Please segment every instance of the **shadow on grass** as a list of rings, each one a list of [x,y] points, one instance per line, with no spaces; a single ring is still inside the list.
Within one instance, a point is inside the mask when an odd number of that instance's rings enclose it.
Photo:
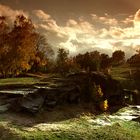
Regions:
[[[20,125],[26,127],[31,127],[38,124],[43,123],[54,123],[64,121],[75,118],[79,118],[81,115],[85,114],[90,114],[94,116],[101,113],[102,112],[97,111],[95,107],[91,107],[91,104],[63,104],[65,105],[61,105],[54,107],[56,108],[52,108],[46,109],[44,108],[39,112],[35,114],[33,114],[23,111],[23,110],[19,112],[15,112],[9,111],[7,113],[1,114],[0,115],[1,120],[7,121],[13,124]]]

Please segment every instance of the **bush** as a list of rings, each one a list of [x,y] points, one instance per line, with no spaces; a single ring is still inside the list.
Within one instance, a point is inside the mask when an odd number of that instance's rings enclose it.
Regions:
[[[107,111],[108,107],[109,107],[108,104],[108,100],[103,100],[105,101],[101,101],[100,104],[100,109],[103,111]]]

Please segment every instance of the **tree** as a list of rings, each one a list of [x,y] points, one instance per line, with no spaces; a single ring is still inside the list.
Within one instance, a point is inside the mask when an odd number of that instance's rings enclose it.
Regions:
[[[13,28],[12,28],[9,30],[8,31],[9,27],[6,21],[6,18],[4,17],[0,17],[0,24],[2,28],[0,30],[1,30],[0,35],[0,72],[1,72],[3,76],[14,75],[16,75],[22,72],[29,70],[31,67],[31,60],[35,59],[36,52],[37,34],[35,31],[35,29],[31,20],[22,15],[18,15],[15,20],[14,23]]]
[[[9,37],[9,33],[10,29],[9,31],[10,28],[7,23],[6,18],[5,16],[0,16],[0,73],[3,75],[5,75],[7,68],[8,53],[10,49],[9,42],[10,42]]]
[[[45,66],[50,63],[49,58],[53,56],[54,55],[54,51],[52,49],[51,45],[49,45],[45,36],[40,34],[39,33],[37,37],[36,52],[35,58],[36,59],[32,60],[32,66],[31,71],[33,72],[42,71],[46,71],[46,68],[49,66]]]
[[[113,52],[112,57],[112,64],[115,65],[119,65],[124,63],[125,61],[125,52],[120,50],[115,50],[117,51]]]
[[[62,74],[63,75],[69,71],[68,62],[67,64],[68,60],[68,54],[70,53],[62,48],[60,48],[57,53],[57,55],[56,64],[57,62],[56,67],[57,72]]]
[[[100,66],[101,60],[100,52],[96,51],[94,51],[90,53],[90,68],[89,66],[90,71],[99,71],[100,70]]]
[[[101,61],[100,66],[102,70],[103,68],[103,70],[110,67],[111,65],[111,59],[108,55],[103,53],[102,55],[101,53]]]
[[[26,72],[32,68],[33,69],[38,70],[46,65],[47,65],[48,56],[54,55],[53,54],[53,52],[45,37],[40,34],[36,32],[35,28],[31,20],[28,18],[22,15],[18,15],[15,20],[12,26],[11,25],[9,26],[7,22],[6,17],[2,16],[0,16],[0,65],[0,72],[3,76],[7,76],[11,75],[14,76],[24,72]]]
[[[82,70],[83,68],[84,70],[85,65],[84,64],[83,58],[84,60],[84,55],[80,54],[79,54],[73,58],[74,63],[78,64]]]
[[[37,41],[36,48],[37,52],[41,52],[44,53],[45,56],[52,57],[54,54],[54,50],[53,52],[52,47],[48,42],[48,41],[44,35],[38,33],[37,36]]]
[[[11,44],[10,42],[11,50],[9,53],[9,56],[11,60],[11,63],[9,63],[9,69],[12,73],[17,74],[24,71],[29,71],[27,70],[31,69],[31,63],[30,65],[31,60],[35,59],[36,50],[37,36],[37,32],[36,34],[34,26],[31,20],[22,15],[18,15],[20,16],[17,16],[14,22],[14,27],[11,32],[10,34]]]
[[[140,51],[138,50],[136,51],[137,53],[130,57],[127,61],[130,65],[130,66],[140,68]]]
[[[133,79],[137,88],[140,89],[139,85],[140,81],[140,50],[137,50],[136,53],[137,54],[135,54],[128,59],[127,61],[130,65],[130,66],[135,68],[135,72],[134,70],[132,74],[131,72],[131,76]]]
[[[88,53],[90,52],[88,52],[84,54],[80,54],[78,55],[74,58],[76,63],[80,65],[81,69],[83,69],[87,71],[96,71],[100,69],[100,53],[98,51],[94,51],[92,52]]]

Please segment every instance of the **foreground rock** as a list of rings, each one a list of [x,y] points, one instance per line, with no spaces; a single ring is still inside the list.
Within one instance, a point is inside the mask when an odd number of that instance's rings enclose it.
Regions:
[[[21,111],[23,110],[28,112],[35,113],[39,112],[42,108],[47,109],[51,109],[58,105],[73,104],[92,103],[93,106],[99,105],[98,104],[103,101],[108,101],[109,106],[122,105],[124,102],[124,93],[119,82],[113,79],[109,76],[102,73],[95,72],[91,73],[81,72],[82,73],[71,74],[64,78],[60,77],[54,77],[42,80],[47,84],[40,85],[42,84],[35,85],[30,88],[25,88],[20,87],[17,91],[17,88],[12,87],[6,90],[1,88],[0,93],[0,112],[3,112],[8,110]]]
[[[44,99],[43,96],[42,96],[38,94],[39,95],[29,95],[23,98],[20,104],[20,106],[22,109],[32,113],[35,113],[39,111],[42,107],[44,103]]]

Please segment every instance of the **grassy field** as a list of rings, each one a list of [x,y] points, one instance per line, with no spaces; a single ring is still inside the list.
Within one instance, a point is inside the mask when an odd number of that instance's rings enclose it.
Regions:
[[[130,75],[130,71],[133,71],[135,69],[128,66],[130,65],[125,64],[125,65],[118,66],[116,67],[112,67],[111,72],[111,74],[113,77],[114,78],[117,80],[126,80],[131,78]]]
[[[123,87],[124,88],[131,89],[135,89],[134,81],[132,79],[132,75],[131,76],[130,72],[133,73],[135,70],[135,68],[128,67],[130,66],[126,64],[121,66],[116,67],[112,67],[111,72],[111,76],[115,79],[121,82],[121,83]]]
[[[0,139],[3,140],[139,140],[140,138],[140,125],[136,122],[130,122],[114,123],[114,125],[110,126],[99,127],[95,127],[93,123],[89,121],[92,119],[92,116],[82,116],[79,118],[75,118],[59,122],[52,123],[48,124],[43,124],[35,125],[31,127],[25,127],[20,125],[16,125],[12,123],[3,121],[1,119],[0,126]]]
[[[96,116],[92,114],[88,115],[82,115],[77,117],[50,122],[49,121],[44,123],[44,119],[43,121],[42,116],[36,116],[25,117],[20,114],[22,116],[19,116],[15,114],[0,114],[0,140],[139,140],[140,138],[140,123],[133,121],[128,122],[128,121],[114,123],[113,125],[109,126],[107,126],[95,127],[94,123],[90,120],[95,119]],[[112,77],[115,79],[120,81],[124,87],[125,88],[133,88],[133,82],[131,79],[129,72],[130,72],[130,68],[127,66],[121,66],[119,67],[113,67],[111,73]],[[32,76],[33,77],[16,78],[12,78],[0,79],[0,86],[13,85],[30,85],[34,84],[41,83],[46,76]],[[40,122],[42,118],[42,124],[41,122],[37,123],[33,123],[33,125],[29,126],[24,124],[29,124],[36,121],[36,117]],[[14,119],[18,119],[21,123],[17,123]],[[46,117],[50,115],[48,113],[47,116],[43,118],[46,119]],[[55,116],[59,114],[60,113],[56,113]]]
[[[22,78],[12,78],[0,79],[0,86],[7,85],[17,85],[21,84],[25,85],[29,84],[27,85],[32,84],[34,84],[39,82],[40,80],[40,78],[29,77],[26,77]]]
[[[34,74],[29,73],[25,74],[28,76],[22,77],[8,78],[0,78],[0,86],[15,85],[27,85],[40,84],[44,84],[47,83],[42,80],[48,78],[49,78],[49,79],[54,76],[58,76],[55,74],[40,74],[42,73],[38,74]]]
[[[40,113],[35,116],[22,114],[17,113],[17,114],[8,112],[5,114],[0,114],[0,140],[139,140],[140,138],[140,123],[135,121],[130,121],[118,119],[117,117],[112,119],[107,116],[110,116],[110,115],[106,113],[101,114],[97,115],[86,113],[79,114],[75,117],[66,117],[66,115],[69,115],[69,109],[71,108],[64,109],[67,111],[64,114],[61,107],[57,111],[55,110],[51,112],[50,111],[44,114],[45,113]],[[127,107],[122,109],[116,113],[112,114],[111,116],[115,116],[120,114],[120,113],[128,110],[129,111]],[[103,121],[101,125],[99,120],[103,120],[110,123],[110,125],[106,125]]]
[[[17,85],[21,84],[26,85],[30,85],[38,83],[41,83],[41,79],[42,80],[47,77],[51,77],[53,75],[47,74],[48,75],[44,74],[28,74],[27,73],[28,77],[22,77],[14,78],[10,78],[0,79],[0,86],[7,85]],[[111,74],[113,78],[120,81],[121,82],[128,82],[132,81],[130,75],[130,71],[133,71],[134,69],[135,68],[131,68],[127,65],[122,65],[124,66],[112,67],[111,70]]]
[[[8,78],[1,78],[0,81],[0,86],[15,85],[31,85],[40,83],[41,84],[46,82],[41,81],[45,78],[48,78],[54,75],[50,74],[35,74],[27,73],[26,75],[28,76],[22,77]]]

